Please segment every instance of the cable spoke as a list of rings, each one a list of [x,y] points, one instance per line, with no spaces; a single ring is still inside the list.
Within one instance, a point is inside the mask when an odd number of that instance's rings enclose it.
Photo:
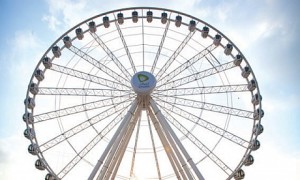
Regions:
[[[184,135],[196,146],[207,156],[228,175],[232,173],[232,170],[216,155],[207,147],[195,136],[186,128],[178,121],[168,112],[164,110],[165,114],[164,115],[166,119],[170,122]]]
[[[167,82],[164,84],[158,82],[159,86],[158,84],[157,89],[165,90],[166,89],[176,88],[189,83],[194,82],[200,79],[202,79],[204,78],[230,69],[236,67],[236,65],[231,61],[215,67],[207,69],[203,71],[197,72],[193,74],[189,75],[179,79]]]
[[[241,117],[246,118],[253,119],[253,112],[245,110],[235,108],[231,107],[223,106],[215,104],[209,103],[193,100],[176,97],[177,98],[168,96],[164,97],[163,96],[161,97],[152,97],[158,100],[156,101],[161,101],[161,102],[173,104],[200,109],[226,114]]]
[[[162,90],[158,89],[154,92],[152,93],[158,96],[179,96],[198,95],[207,94],[224,93],[241,92],[245,92],[249,91],[247,87],[249,85],[247,84],[240,84],[236,85],[229,85],[215,86],[195,87],[186,88],[166,89]]]
[[[116,65],[121,71],[123,73],[124,73],[125,76],[129,82],[132,76],[123,65],[113,53],[100,38],[96,33],[90,33],[91,35],[102,48],[107,54]]]
[[[111,69],[104,64],[97,60],[92,57],[78,48],[72,45],[72,46],[68,48],[71,51],[82,58],[83,59],[96,67],[109,76],[116,80],[122,84],[127,87],[130,87],[130,83],[129,85],[127,78],[126,80],[123,76],[121,76]]]
[[[64,74],[68,75],[85,80],[99,84],[109,88],[111,88],[119,90],[128,90],[129,87],[127,87],[119,83],[103,78],[80,71],[66,67],[55,64],[53,64],[51,68],[51,70]]]
[[[179,74],[181,73],[203,58],[204,57],[206,57],[206,55],[211,53],[216,47],[218,47],[213,44],[212,44],[206,48],[205,49],[201,51],[193,57],[191,58],[169,73],[159,80],[161,81],[158,82],[158,86],[165,83],[170,81],[171,80]]]
[[[163,74],[166,73],[167,70],[177,57],[189,41],[192,37],[196,31],[191,31],[193,32],[190,32],[178,47],[174,52],[170,58],[168,60],[163,66],[160,70],[156,75],[156,80],[157,78],[158,82],[160,81]]]
[[[158,104],[163,108],[188,120],[199,125],[204,128],[212,132],[229,140],[245,148],[247,148],[248,147],[250,143],[242,138],[237,136],[232,133],[229,132],[224,129],[213,124],[205,120],[200,117],[194,115],[189,112],[182,109],[172,104],[168,103],[163,103],[163,105]]]
[[[89,96],[108,97],[114,97],[125,96],[130,94],[130,91],[120,90],[103,89],[99,89],[81,88],[57,88],[43,87],[39,87],[39,95],[60,95],[79,96]]]
[[[119,96],[121,97],[117,97],[109,98],[105,99],[91,102],[73,106],[62,109],[57,110],[44,113],[40,114],[34,116],[34,119],[35,123],[38,123],[49,120],[65,116],[67,116],[82,112],[92,110],[98,108],[110,106],[116,104],[118,104],[127,100],[131,100],[132,98],[133,97],[123,96]]]
[[[119,114],[107,125],[84,147],[79,153],[77,153],[75,157],[58,173],[58,175],[61,179],[62,178],[74,168],[79,162],[81,160],[96,146],[117,124],[119,124],[121,120],[123,120],[124,117],[126,113],[126,108],[123,108]]]
[[[55,146],[73,136],[92,126],[100,121],[101,121],[113,115],[117,112],[124,109],[125,108],[130,104],[130,101],[126,101],[126,102],[119,103],[119,104],[112,107],[96,115],[77,125],[72,128],[53,138],[44,143],[39,147],[41,152],[44,152]]]

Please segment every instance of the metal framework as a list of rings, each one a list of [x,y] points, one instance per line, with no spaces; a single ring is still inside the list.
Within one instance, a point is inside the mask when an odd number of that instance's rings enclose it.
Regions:
[[[27,151],[37,157],[36,168],[40,170],[48,170],[45,180],[76,179],[100,180],[105,179],[181,179],[185,180],[224,179],[243,179],[245,175],[242,167],[251,165],[254,160],[251,153],[260,147],[259,136],[264,130],[260,120],[264,116],[258,82],[248,61],[230,39],[214,27],[200,19],[184,13],[168,9],[149,7],[134,7],[114,10],[94,16],[73,27],[56,40],[43,55],[32,74],[26,95],[23,119],[26,124],[25,137],[31,141]]]

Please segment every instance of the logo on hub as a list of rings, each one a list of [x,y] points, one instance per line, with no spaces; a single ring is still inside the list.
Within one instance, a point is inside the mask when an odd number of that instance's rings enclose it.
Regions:
[[[139,82],[144,82],[148,80],[150,78],[147,76],[142,74],[138,74],[138,77],[137,75]]]

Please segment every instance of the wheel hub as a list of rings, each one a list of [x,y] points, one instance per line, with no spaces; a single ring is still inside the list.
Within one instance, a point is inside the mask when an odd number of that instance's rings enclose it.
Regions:
[[[156,78],[150,73],[145,71],[141,71],[134,74],[134,75],[131,80],[131,84],[134,91],[139,95],[150,95],[156,86]]]

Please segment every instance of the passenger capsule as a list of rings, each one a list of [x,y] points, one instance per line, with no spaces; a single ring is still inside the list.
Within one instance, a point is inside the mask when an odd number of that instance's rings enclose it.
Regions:
[[[162,24],[166,24],[167,22],[167,20],[168,16],[166,12],[163,12],[161,15],[161,22]]]
[[[27,128],[25,129],[23,135],[24,133],[24,137],[28,138],[26,139],[31,139],[35,138],[35,133],[33,129],[31,128]]]
[[[38,69],[34,72],[36,73],[34,75],[38,81],[42,81],[43,80],[45,76],[44,77],[44,72],[42,70]]]
[[[239,54],[237,54],[234,60],[234,64],[237,66],[239,66],[241,63],[243,59],[243,57]]]
[[[147,18],[146,18],[148,23],[151,23],[153,19],[153,12],[151,11],[147,11]]]
[[[45,176],[45,180],[57,180],[54,175],[53,175],[49,173]]]
[[[204,26],[202,30],[201,35],[204,39],[205,38],[208,36],[209,32],[209,28],[206,26]]]
[[[222,35],[216,34],[214,38],[213,43],[215,46],[219,46],[221,42],[222,37],[220,36]]]
[[[24,104],[30,109],[34,109],[35,105],[35,102],[33,98],[29,97],[24,100]]]
[[[28,122],[28,124],[32,124],[34,121],[34,119],[32,113],[26,112],[23,116],[23,120],[24,122]]]
[[[107,16],[103,17],[103,24],[105,28],[108,28],[110,25],[109,18],[110,17]]]
[[[249,66],[245,66],[243,70],[242,71],[242,75],[241,73],[242,77],[247,78],[249,77],[247,76],[249,76],[251,72],[251,68]]]
[[[81,28],[78,28],[75,30],[76,36],[79,40],[82,40],[84,37],[83,30]]]
[[[52,52],[55,57],[58,58],[61,56],[61,51],[60,47],[56,46],[55,46],[53,47],[52,48]]]
[[[262,102],[262,96],[257,94],[253,95],[253,96],[251,101],[253,105],[258,105],[261,100]]]
[[[37,84],[32,82],[29,86],[29,89],[30,93],[34,95],[38,94],[39,90],[38,85]]]
[[[253,78],[249,83],[247,87],[248,89],[248,90],[252,91],[256,89],[256,82]]]
[[[138,21],[138,12],[137,11],[133,11],[132,14],[132,21],[135,23],[139,22]]]
[[[52,60],[48,57],[44,57],[42,61],[43,64],[46,69],[48,69],[52,67]]]
[[[97,30],[96,25],[94,21],[90,21],[92,22],[89,22],[89,29],[91,33],[95,33]]]
[[[257,140],[253,140],[251,143],[251,149],[254,151],[260,148],[260,142]]]
[[[264,128],[259,122],[257,125],[256,123],[254,130],[253,131],[256,135],[260,135],[264,130]]]
[[[245,175],[244,171],[241,169],[240,169],[235,173],[234,178],[235,180],[239,180],[244,179]]]
[[[36,159],[35,166],[36,168],[40,170],[45,170],[46,168],[46,164],[45,166],[44,160],[38,159],[37,161]]]
[[[65,36],[63,39],[63,41],[66,47],[69,48],[72,46],[72,42],[70,37],[69,36]]]
[[[182,22],[182,16],[178,15],[177,15],[175,19],[175,25],[176,27],[180,27]]]
[[[38,146],[35,144],[30,144],[28,147],[28,152],[33,155],[37,155],[38,153]]]
[[[245,166],[249,166],[253,164],[254,163],[254,159],[252,155],[249,154],[245,160],[244,164]]]
[[[122,14],[121,12],[117,14],[118,23],[120,24],[120,25],[124,23],[124,17],[123,12]]]
[[[189,24],[189,28],[188,26],[189,31],[193,32],[196,28],[196,22],[193,20],[191,20]]]
[[[254,120],[258,120],[264,116],[264,112],[261,108],[261,111],[260,109],[256,109],[253,115]]]
[[[224,52],[226,55],[230,55],[233,49],[233,45],[231,44],[227,44],[225,47]]]

